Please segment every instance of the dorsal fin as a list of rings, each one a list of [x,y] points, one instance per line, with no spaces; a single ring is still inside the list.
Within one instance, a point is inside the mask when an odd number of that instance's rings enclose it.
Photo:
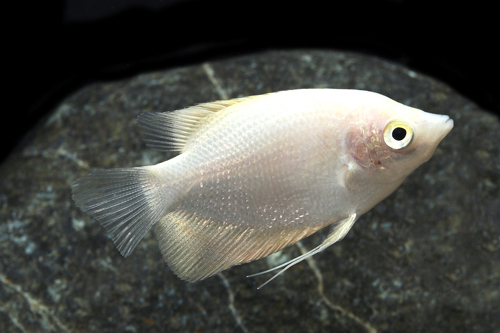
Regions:
[[[224,100],[199,104],[191,107],[171,112],[151,112],[139,114],[138,121],[144,141],[150,147],[162,151],[175,151],[182,152],[188,140],[198,129],[203,124],[203,120],[208,116],[214,113],[225,109],[231,106],[262,96],[263,95]]]

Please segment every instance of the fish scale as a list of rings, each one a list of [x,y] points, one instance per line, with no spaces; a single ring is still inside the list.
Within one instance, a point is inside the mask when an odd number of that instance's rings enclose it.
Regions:
[[[275,268],[282,269],[275,277],[299,262],[321,251],[343,238],[360,216],[395,190],[411,172],[431,157],[436,147],[453,127],[453,121],[446,116],[436,115],[403,105],[377,93],[355,90],[325,89],[301,89],[202,104],[173,112],[146,113],[139,116],[141,133],[148,146],[164,151],[177,151],[181,154],[170,160],[153,166],[112,170],[96,170],[73,184],[73,198],[81,209],[93,216],[105,227],[122,254],[127,257],[150,228],[154,227],[162,255],[169,266],[180,278],[193,282],[206,278],[230,267],[255,260],[280,250],[325,227],[332,226],[328,238],[311,251]]]

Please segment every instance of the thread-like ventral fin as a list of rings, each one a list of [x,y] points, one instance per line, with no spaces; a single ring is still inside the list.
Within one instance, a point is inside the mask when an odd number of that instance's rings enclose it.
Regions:
[[[166,213],[167,205],[167,199],[162,192],[162,188],[151,170],[151,167],[141,167],[139,168],[127,168],[106,170],[102,169],[93,170],[90,174],[81,178],[72,185],[73,198],[82,211],[94,217],[105,228],[122,255],[127,258],[150,228]]]
[[[162,255],[169,266],[177,276],[190,282],[198,281],[231,267],[258,259],[280,250],[317,231],[319,229],[305,226],[294,228],[275,230],[270,229],[258,231],[250,228],[244,228],[183,211],[178,210],[166,215],[160,222],[155,225],[155,230]]]
[[[173,151],[182,152],[188,140],[198,129],[203,123],[205,118],[213,113],[218,112],[236,104],[260,97],[261,96],[251,96],[249,97],[239,98],[228,100],[224,100],[200,104],[192,107],[171,112],[153,112],[143,113],[138,116],[138,121],[144,141],[151,148],[162,151]]]
[[[268,270],[247,276],[248,277],[253,277],[269,273],[282,268],[279,272],[257,288],[260,289],[290,268],[291,267],[300,262],[307,259],[315,254],[316,254],[344,238],[353,225],[357,219],[356,216],[358,216],[354,213],[347,218],[339,221],[333,224],[332,228],[328,236],[320,245],[306,253],[280,265]]]

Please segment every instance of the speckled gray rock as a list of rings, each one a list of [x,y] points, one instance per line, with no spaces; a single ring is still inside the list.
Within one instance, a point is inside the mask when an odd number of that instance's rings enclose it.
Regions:
[[[9,158],[0,168],[0,332],[53,331],[204,332],[500,332],[500,122],[441,83],[402,67],[371,57],[349,53],[298,50],[255,54],[206,64],[147,74],[116,82],[93,84],[67,98],[36,132],[28,144]],[[305,87],[357,88],[379,92],[403,103],[434,113],[448,114],[455,120],[455,127],[440,145],[432,159],[412,174],[396,192],[359,220],[343,241],[291,269],[261,290],[255,289],[267,276],[246,279],[246,275],[264,270],[320,243],[326,233],[321,232],[269,258],[233,268],[199,283],[190,284],[178,279],[163,261],[153,234],[149,233],[130,257],[122,258],[100,225],[77,209],[71,199],[70,184],[94,167],[107,168],[147,165],[162,161],[170,156],[147,149],[140,138],[136,117],[140,112],[172,110],[207,101]]]

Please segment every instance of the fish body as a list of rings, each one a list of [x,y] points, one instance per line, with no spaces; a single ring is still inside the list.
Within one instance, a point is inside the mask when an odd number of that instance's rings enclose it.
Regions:
[[[173,112],[141,114],[138,119],[144,139],[150,147],[161,150],[173,150],[182,153],[168,161],[152,166],[122,169],[96,170],[73,184],[73,197],[79,207],[94,217],[105,227],[122,254],[127,257],[150,228],[154,227],[163,257],[172,270],[181,278],[191,282],[198,281],[233,266],[258,259],[280,250],[332,224],[331,232],[325,241],[307,254],[278,267],[287,268],[342,239],[358,218],[394,191],[412,171],[431,157],[437,145],[453,127],[453,121],[446,116],[436,115],[403,105],[381,95],[367,91],[327,89],[301,89],[202,104]]]

